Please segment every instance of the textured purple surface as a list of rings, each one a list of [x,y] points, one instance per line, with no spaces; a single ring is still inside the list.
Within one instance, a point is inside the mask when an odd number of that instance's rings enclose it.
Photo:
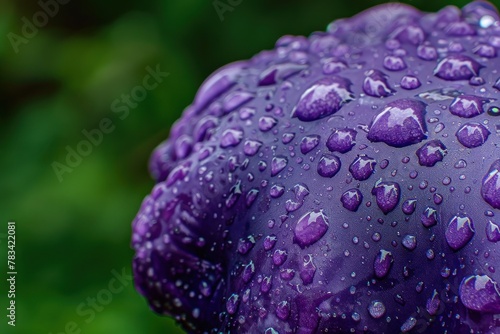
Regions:
[[[132,246],[136,252],[133,264],[136,289],[146,297],[153,311],[174,317],[189,333],[459,333],[500,333],[500,112],[494,108],[500,106],[500,23],[497,11],[486,2],[474,2],[461,9],[450,6],[430,15],[398,3],[378,6],[349,19],[334,21],[325,32],[316,32],[309,37],[283,36],[273,50],[261,52],[250,60],[230,64],[209,77],[199,90],[193,102],[171,129],[170,137],[154,151],[149,165],[157,184],[144,201],[133,223]]]

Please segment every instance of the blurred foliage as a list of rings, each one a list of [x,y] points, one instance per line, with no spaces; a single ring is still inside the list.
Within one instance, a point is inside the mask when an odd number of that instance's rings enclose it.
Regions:
[[[0,325],[0,333],[66,333],[68,322],[75,322],[81,333],[105,334],[112,333],[182,333],[172,320],[154,314],[130,283],[92,318],[83,316],[76,309],[106,288],[113,277],[112,270],[129,272],[133,253],[129,246],[130,224],[142,201],[153,185],[147,171],[147,163],[151,150],[168,135],[169,127],[191,101],[198,87],[211,72],[229,62],[248,58],[263,49],[271,49],[278,38],[286,33],[302,35],[325,29],[328,23],[337,18],[349,16],[383,1],[355,0],[318,0],[310,1],[288,0],[244,0],[231,11],[224,12],[222,21],[211,1],[179,0],[67,1],[38,31],[15,50],[8,36],[13,33],[22,36],[23,16],[31,21],[41,8],[37,1],[3,0],[0,4],[0,33],[4,41],[0,45],[0,237],[1,271],[6,272],[6,221],[17,221],[17,327],[6,326],[5,314]],[[97,129],[102,118],[110,118],[115,127],[72,172],[63,174],[60,183],[52,167],[54,161],[65,163],[68,146],[74,149],[84,137],[81,131]],[[157,64],[170,75],[123,119],[111,110],[112,102],[142,83],[147,67],[155,68]],[[415,0],[408,3],[427,11],[434,11],[452,2],[441,0]],[[4,280],[0,291],[3,313],[6,306]],[[454,5],[463,6],[467,1],[456,1]]]

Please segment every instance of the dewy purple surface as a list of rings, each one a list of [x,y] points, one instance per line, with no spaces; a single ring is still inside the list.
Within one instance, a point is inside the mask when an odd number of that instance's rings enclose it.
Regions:
[[[316,32],[309,37],[283,36],[273,50],[261,52],[251,59],[227,65],[206,80],[181,118],[172,127],[169,138],[154,151],[149,166],[157,184],[144,201],[133,223],[132,245],[136,252],[133,264],[135,285],[156,313],[172,316],[190,333],[466,333],[500,333],[500,112],[494,108],[500,106],[500,22],[496,8],[485,2],[474,2],[461,9],[451,6],[429,15],[406,5],[395,3],[372,8],[354,17],[333,22],[325,32]]]

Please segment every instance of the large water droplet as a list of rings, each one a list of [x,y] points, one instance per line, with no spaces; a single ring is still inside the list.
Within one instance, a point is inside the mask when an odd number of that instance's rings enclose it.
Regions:
[[[336,76],[321,79],[315,83],[303,93],[298,102],[296,107],[292,113],[292,116],[298,118],[302,121],[313,121],[330,115],[338,111],[342,106],[344,104],[352,100],[354,97],[349,88],[351,84],[349,80]]]
[[[376,196],[376,200],[377,204],[382,211],[386,214],[392,211],[396,207],[399,202],[401,193],[399,184],[395,182],[383,182],[380,180],[376,182],[376,183],[372,190],[372,194]]]
[[[486,275],[472,275],[464,278],[460,284],[459,291],[460,298],[463,304],[469,309],[486,313],[500,313],[500,288],[497,283],[490,277]]]
[[[464,247],[471,240],[475,233],[473,221],[469,217],[465,216],[454,216],[449,223],[445,232],[446,240],[449,246],[454,250],[458,250]]]
[[[300,218],[297,223],[294,230],[294,239],[296,243],[303,247],[309,246],[318,241],[326,232],[328,228],[328,218],[322,213],[324,212],[320,210],[307,213]]]
[[[471,36],[476,34],[475,30],[471,25],[464,21],[456,21],[458,22],[453,22],[448,25],[445,30],[446,30],[447,35],[452,36]]]
[[[479,123],[466,123],[456,132],[456,136],[459,142],[464,146],[468,148],[474,148],[480,146],[484,144],[488,138],[490,131],[483,125]]]
[[[357,131],[353,129],[349,128],[345,128],[343,129],[334,129],[333,131],[327,140],[326,145],[330,151],[335,152],[345,153],[349,151],[354,147],[356,143],[356,139]]]
[[[341,165],[340,159],[337,156],[329,154],[323,154],[318,163],[317,171],[320,176],[325,177],[331,178],[337,174],[340,169]]]
[[[419,101],[411,99],[400,99],[386,105],[382,112],[375,116],[371,124],[367,137],[371,142],[382,142],[394,147],[402,147],[417,143],[423,140],[426,136],[426,124],[424,118],[426,105]]]
[[[380,250],[375,259],[374,264],[374,268],[375,276],[379,278],[383,278],[383,277],[387,276],[392,266],[392,264],[394,260],[391,252],[381,249],[383,250]]]
[[[350,189],[343,193],[341,197],[341,201],[343,205],[343,207],[347,209],[348,210],[355,212],[359,207],[362,202],[363,198],[363,196],[361,192],[357,189]]]
[[[306,154],[313,150],[319,143],[320,139],[320,135],[310,135],[303,137],[300,144],[300,149],[302,154]]]
[[[271,176],[274,176],[281,172],[286,166],[288,162],[287,158],[283,156],[275,156],[277,157],[273,157],[271,164]]]
[[[488,172],[483,179],[482,183],[481,194],[484,200],[490,205],[496,209],[500,209],[500,158],[492,163]]]
[[[277,185],[273,185],[270,190],[270,196],[273,198],[277,198],[281,197],[284,193],[285,192],[285,188],[284,186],[280,184],[275,184]]]
[[[382,72],[378,70],[371,70],[366,73],[366,77],[363,83],[363,91],[368,95],[376,97],[385,97],[390,95],[394,91],[390,86],[387,80],[387,76]]]
[[[440,61],[434,71],[434,75],[442,79],[447,80],[455,81],[456,80],[468,80],[475,76],[478,76],[481,65],[473,59],[464,55],[451,55],[444,58]]]
[[[432,167],[438,162],[442,161],[444,157],[447,154],[447,150],[443,143],[439,140],[431,140],[418,149],[416,152],[417,158],[418,156],[419,164],[422,166]]]
[[[422,43],[425,39],[425,34],[420,26],[413,24],[405,25],[401,27],[397,28],[391,36],[398,39],[401,43],[409,43],[416,46]]]

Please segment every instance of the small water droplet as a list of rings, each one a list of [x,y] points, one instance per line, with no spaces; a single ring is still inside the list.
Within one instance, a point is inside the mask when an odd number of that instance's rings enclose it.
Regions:
[[[495,209],[500,209],[500,158],[492,163],[488,172],[483,178],[481,190],[481,194],[484,200]]]
[[[349,128],[343,129],[334,129],[334,130],[327,140],[326,145],[329,150],[333,152],[337,152],[344,153],[348,152],[354,147],[356,143],[356,139],[357,131]]]
[[[479,123],[466,123],[456,132],[456,136],[459,142],[464,146],[468,148],[473,148],[478,147],[484,144],[489,137],[490,131],[486,127]]]
[[[341,200],[343,207],[350,211],[354,212],[357,211],[362,202],[363,198],[363,196],[361,192],[357,189],[350,189],[343,193],[341,197]]]
[[[386,308],[384,304],[380,301],[376,300],[370,303],[368,307],[368,310],[370,314],[374,319],[378,319],[384,316],[385,312],[386,312]]]
[[[377,204],[384,214],[386,214],[390,212],[396,207],[399,202],[400,197],[400,193],[401,193],[399,184],[394,182],[383,182],[379,179],[372,190],[372,194],[376,196]]]
[[[328,229],[328,219],[323,213],[323,211],[313,211],[308,213],[307,213],[300,218],[297,223],[294,230],[294,241],[302,247],[306,247],[311,245],[319,240],[325,234]]]
[[[394,263],[393,257],[391,252],[381,249],[383,250],[380,250],[375,259],[374,264],[374,268],[375,276],[378,278],[382,278],[388,275],[389,272],[392,266],[393,261]]]
[[[378,70],[371,70],[367,72],[363,84],[363,90],[367,95],[375,97],[385,97],[390,95],[394,91],[390,86],[387,80],[387,76],[382,72]]]
[[[341,165],[340,159],[337,156],[329,154],[323,154],[320,159],[318,163],[317,171],[320,176],[324,177],[331,178],[337,174],[340,169]]]

